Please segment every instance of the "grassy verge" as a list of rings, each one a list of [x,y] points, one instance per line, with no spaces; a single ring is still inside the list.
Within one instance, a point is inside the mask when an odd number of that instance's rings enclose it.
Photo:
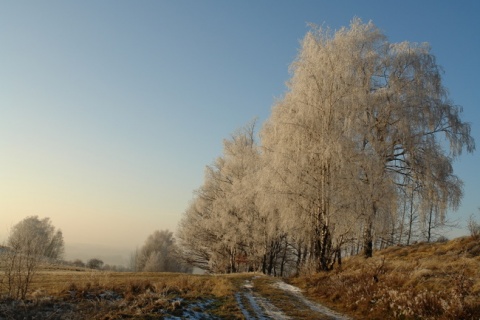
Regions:
[[[353,315],[359,319],[383,319],[387,318],[410,319],[480,319],[480,241],[469,238],[460,238],[444,243],[422,243],[404,247],[393,247],[377,252],[373,258],[353,257],[345,260],[342,268],[331,272],[304,276],[290,280],[296,285],[305,289],[308,295],[334,308]]]

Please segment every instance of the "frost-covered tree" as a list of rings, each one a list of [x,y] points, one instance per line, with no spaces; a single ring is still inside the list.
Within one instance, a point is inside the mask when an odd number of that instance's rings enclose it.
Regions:
[[[49,218],[39,219],[37,215],[26,218],[18,223],[13,227],[7,240],[8,249],[0,255],[0,259],[1,267],[5,274],[5,280],[1,284],[5,285],[10,297],[17,299],[24,299],[33,278],[42,262],[46,262],[62,258],[64,251],[64,244],[62,232],[53,226]]]
[[[265,200],[267,196],[261,182],[265,161],[255,140],[255,121],[234,132],[231,139],[224,141],[224,151],[225,165],[222,171],[224,175],[233,177],[230,191],[226,200],[231,210],[236,213],[236,221],[232,221],[230,231],[235,237],[237,246],[236,253],[236,271],[262,271],[267,274],[284,274],[284,267],[283,254],[287,245],[286,238],[287,234],[281,227],[277,210],[274,205]]]
[[[204,183],[196,192],[196,196],[189,207],[186,211],[179,225],[177,236],[185,258],[188,263],[210,272],[234,272],[234,263],[236,248],[237,250],[235,235],[232,235],[231,229],[237,217],[234,208],[228,208],[227,198],[231,188],[231,182],[228,177],[224,177],[221,172],[224,165],[224,158],[218,158],[213,165],[207,167],[205,173],[205,179]]]
[[[349,29],[343,29],[335,34],[335,38],[344,38],[351,43],[347,50],[353,57],[349,62],[353,81],[349,84],[353,102],[351,108],[355,110],[352,125],[354,135],[350,137],[356,142],[356,155],[354,164],[358,166],[361,186],[359,195],[366,200],[364,211],[364,252],[367,257],[372,255],[373,223],[381,216],[393,210],[399,188],[406,187],[400,183],[407,176],[409,181],[419,187],[417,200],[421,203],[419,207],[422,218],[434,214],[437,220],[443,221],[447,207],[456,208],[462,196],[460,180],[453,174],[451,161],[465,149],[471,153],[475,147],[473,139],[470,135],[470,126],[460,120],[461,108],[453,104],[448,98],[446,91],[441,82],[441,71],[427,44],[397,43],[389,43],[376,27],[371,23],[363,24],[358,20],[354,20]]]
[[[352,98],[349,94],[350,67],[343,62],[345,45],[340,45],[333,39],[319,31],[312,31],[304,38],[299,54],[291,67],[292,77],[288,83],[289,90],[282,99],[273,107],[271,116],[262,131],[262,142],[268,161],[272,192],[287,202],[282,207],[282,216],[286,223],[296,228],[295,232],[304,236],[300,240],[306,247],[305,258],[312,262],[317,270],[327,270],[331,268],[338,251],[334,243],[342,238],[335,236],[348,233],[348,227],[342,224],[346,214],[352,210],[352,204],[349,197],[341,196],[354,187],[347,180],[358,173],[349,171],[354,141],[350,140],[354,109],[349,107]]]
[[[180,223],[179,236],[185,256],[195,265],[212,272],[237,272],[244,266],[248,270],[259,270],[271,274],[283,274],[285,269],[311,267],[315,270],[331,270],[335,263],[341,264],[342,253],[363,253],[366,258],[372,256],[374,248],[401,242],[409,243],[414,235],[431,239],[433,230],[444,223],[447,210],[457,208],[462,196],[462,182],[453,174],[452,161],[464,151],[472,152],[475,148],[469,125],[460,119],[461,108],[450,101],[441,80],[441,71],[427,44],[390,43],[384,34],[370,22],[365,24],[355,18],[349,27],[335,31],[314,27],[303,39],[298,55],[292,64],[288,90],[275,105],[260,134],[260,147],[254,142],[253,127],[245,127],[224,142],[224,154],[207,168],[204,182]]]
[[[184,272],[188,273],[192,271],[190,266],[183,263],[179,256],[173,233],[167,230],[157,231],[148,236],[143,246],[135,252],[134,258],[135,262],[134,271],[155,272]]]
[[[255,121],[233,133],[230,139],[224,140],[224,148],[223,155],[216,160],[213,165],[207,167],[203,185],[197,190],[195,199],[187,210],[179,226],[178,236],[187,261],[205,270],[212,272],[230,272],[260,270],[269,256],[271,242],[265,235],[268,229],[266,225],[272,221],[265,217],[258,207],[259,191],[259,178],[258,174],[262,167],[259,149],[255,141]]]
[[[7,240],[7,244],[12,250],[51,259],[61,259],[64,252],[64,244],[62,230],[56,230],[49,218],[39,219],[38,216],[32,216],[26,218],[18,223],[13,227]]]
[[[335,33],[316,27],[305,36],[298,55],[292,66],[292,77],[288,83],[289,89],[283,98],[275,105],[262,133],[262,144],[268,155],[274,190],[289,200],[284,219],[295,219],[305,225],[303,233],[310,238],[309,254],[315,261],[317,269],[329,270],[335,251],[334,242],[342,243],[343,236],[352,232],[363,239],[363,249],[366,257],[372,256],[375,236],[387,232],[386,224],[393,225],[396,218],[392,213],[397,211],[398,195],[406,181],[419,186],[415,200],[419,202],[420,214],[424,217],[432,212],[441,222],[448,207],[456,208],[461,197],[461,182],[453,173],[451,161],[465,150],[472,152],[475,148],[469,125],[460,120],[461,108],[451,103],[441,82],[441,71],[427,44],[390,43],[378,28],[371,23],[364,24],[358,19],[354,19],[349,28],[343,28]],[[349,230],[348,226],[339,227],[344,220],[356,221],[356,230]]]

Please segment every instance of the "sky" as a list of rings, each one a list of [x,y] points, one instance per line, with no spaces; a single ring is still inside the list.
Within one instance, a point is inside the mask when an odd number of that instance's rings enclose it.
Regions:
[[[62,230],[67,247],[67,258],[73,259],[74,246],[102,247],[123,254],[139,247],[154,230],[174,230],[193,197],[193,192],[202,184],[205,166],[222,154],[222,140],[256,117],[260,125],[268,118],[272,106],[286,91],[285,83],[290,77],[288,68],[298,52],[300,42],[312,23],[337,30],[358,16],[365,22],[371,21],[383,31],[391,42],[429,42],[438,62],[444,69],[443,82],[455,104],[463,106],[463,119],[471,124],[473,137],[480,143],[480,91],[477,78],[480,73],[480,2],[474,0],[458,1],[345,1],[269,0],[222,1],[218,0],[104,1],[21,1],[0,2],[0,243],[5,240],[11,227],[28,216],[49,217],[54,226]],[[455,172],[464,182],[464,199],[458,211],[449,214],[464,227],[466,219],[480,207],[480,155],[476,152],[472,154],[465,153],[454,163]],[[451,237],[466,234],[465,227],[451,231]]]

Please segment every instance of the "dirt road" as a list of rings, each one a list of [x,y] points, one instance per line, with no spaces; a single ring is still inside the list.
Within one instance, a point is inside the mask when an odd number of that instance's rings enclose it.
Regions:
[[[239,291],[235,295],[237,303],[245,319],[276,319],[280,320],[287,319],[333,319],[346,320],[351,318],[340,314],[324,306],[309,300],[302,294],[301,290],[280,280],[261,276],[257,276],[250,279],[245,280]]]

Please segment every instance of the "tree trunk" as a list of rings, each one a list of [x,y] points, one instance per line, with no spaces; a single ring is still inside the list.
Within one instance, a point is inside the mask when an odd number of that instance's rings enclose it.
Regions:
[[[321,266],[321,270],[324,271],[328,271],[331,269],[330,264],[332,249],[332,241],[330,233],[327,225],[324,225],[322,229],[322,244],[320,260]]]
[[[262,261],[262,273],[265,274],[266,274],[266,268],[267,270],[266,266],[267,256],[266,252],[263,256]]]
[[[427,230],[427,242],[430,242],[431,240],[432,225],[433,221],[432,222],[433,216],[433,205],[431,205],[430,208],[428,223]]]
[[[285,240],[282,257],[280,265],[280,277],[283,277],[284,275],[284,268],[286,263],[287,255],[288,243],[286,239],[287,239],[285,236]]]
[[[409,245],[411,239],[413,226],[414,218],[414,206],[413,208],[414,202],[414,189],[412,189],[412,192],[410,200],[410,206],[409,221],[409,225],[407,239],[407,245]]]
[[[237,271],[235,258],[236,254],[236,250],[234,249],[233,248],[230,252],[230,260],[229,273],[236,273]]]
[[[363,253],[365,258],[369,258],[373,256],[373,244],[372,227],[372,222],[369,218],[365,226],[364,235],[364,244]]]
[[[270,245],[269,256],[267,270],[267,274],[270,275],[271,275],[274,267],[274,262],[276,253],[275,252],[275,243],[272,241]]]

